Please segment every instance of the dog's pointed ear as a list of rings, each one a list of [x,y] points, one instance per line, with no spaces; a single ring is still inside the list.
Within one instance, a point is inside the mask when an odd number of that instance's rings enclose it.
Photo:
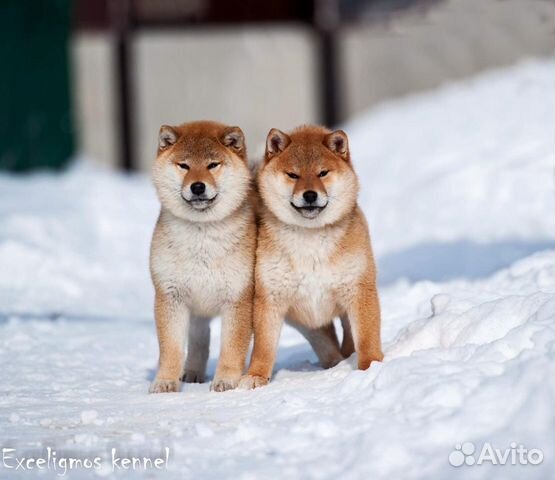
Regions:
[[[166,125],[161,125],[159,132],[159,141],[158,146],[160,150],[166,149],[168,147],[176,143],[178,138],[178,135],[174,127]]]
[[[324,145],[331,151],[345,160],[349,162],[350,158],[348,139],[347,134],[342,130],[337,130],[327,135],[324,139]]]
[[[291,142],[291,140],[289,136],[280,130],[273,127],[268,134],[266,142],[266,148],[265,157],[266,161],[270,161],[269,160],[283,152]]]
[[[243,156],[245,152],[246,148],[245,141],[245,137],[241,129],[236,126],[232,126],[234,127],[229,127],[224,130],[220,138],[220,143],[234,152]]]

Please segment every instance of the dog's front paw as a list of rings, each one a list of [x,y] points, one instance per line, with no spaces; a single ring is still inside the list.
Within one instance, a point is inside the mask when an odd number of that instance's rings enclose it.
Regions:
[[[219,392],[223,392],[229,390],[235,389],[237,386],[240,378],[227,377],[229,378],[223,378],[215,377],[212,382],[211,387],[210,386],[211,391]]]
[[[181,384],[179,380],[172,380],[156,379],[151,385],[149,389],[149,393],[164,393],[179,392]]]
[[[269,379],[260,376],[254,375],[244,375],[239,382],[239,389],[246,390],[250,390],[264,386],[269,383]]]
[[[205,381],[205,376],[204,372],[195,371],[191,370],[185,370],[185,371],[182,377],[182,381],[186,383],[204,383]]]
[[[359,355],[358,364],[358,369],[363,370],[367,370],[370,366],[372,362],[379,362],[383,361],[384,356],[382,352],[380,351],[365,356]]]

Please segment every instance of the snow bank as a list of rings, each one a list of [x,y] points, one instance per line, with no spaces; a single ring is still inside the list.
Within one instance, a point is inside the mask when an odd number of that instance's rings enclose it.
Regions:
[[[375,248],[379,254],[430,243],[463,241],[506,245],[506,241],[531,242],[553,239],[555,229],[554,160],[555,90],[553,86],[555,67],[553,62],[530,61],[507,70],[487,73],[465,83],[447,86],[436,92],[419,95],[372,110],[347,125],[353,157],[363,183],[361,199],[373,230]]]
[[[3,393],[0,397],[0,445],[38,456],[47,446],[73,456],[102,456],[102,469],[71,471],[70,479],[110,476],[110,448],[116,447],[121,455],[160,455],[170,447],[169,465],[162,476],[154,471],[117,471],[120,477],[344,479],[375,478],[553,478],[555,442],[555,268],[553,196],[554,61],[534,61],[381,107],[347,125],[355,162],[362,180],[361,204],[369,218],[379,262],[385,360],[364,372],[354,369],[354,357],[327,371],[320,370],[307,343],[292,329],[283,330],[275,378],[269,386],[252,392],[209,393],[207,384],[186,386],[181,394],[146,395],[158,358],[152,316],[152,291],[147,270],[148,244],[158,209],[149,180],[141,176],[123,177],[80,165],[64,175],[0,176],[0,356]],[[480,450],[487,444],[502,451],[541,449],[545,458],[539,465],[477,465]],[[214,327],[209,372],[214,373],[220,332]],[[0,464],[0,477],[29,478],[40,472],[8,471]]]
[[[0,314],[17,313],[27,317],[36,315],[69,313],[76,316],[116,316],[151,318],[152,293],[147,271],[149,243],[158,212],[155,194],[148,178],[141,176],[122,176],[100,171],[85,164],[79,164],[65,175],[39,174],[21,177],[0,176],[0,264],[4,273],[0,278]]]

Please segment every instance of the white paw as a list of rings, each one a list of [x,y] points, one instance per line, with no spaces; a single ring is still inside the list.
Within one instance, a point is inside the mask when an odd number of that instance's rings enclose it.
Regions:
[[[239,389],[246,390],[250,390],[264,386],[269,383],[269,379],[260,376],[250,375],[244,375],[239,382]]]
[[[204,372],[195,371],[191,370],[185,370],[185,371],[182,377],[182,381],[186,383],[204,383],[205,381],[205,376]]]
[[[223,392],[229,390],[235,389],[237,386],[240,378],[216,378],[212,381],[211,388],[210,386],[211,391],[219,392]]]
[[[179,392],[181,384],[179,380],[168,380],[156,379],[151,385],[149,389],[149,393],[164,393]]]

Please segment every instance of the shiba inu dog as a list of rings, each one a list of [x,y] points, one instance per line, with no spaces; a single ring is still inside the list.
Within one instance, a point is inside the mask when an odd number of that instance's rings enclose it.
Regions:
[[[153,180],[162,207],[152,239],[150,262],[151,277],[155,288],[155,316],[160,351],[159,370],[150,388],[151,393],[179,391],[181,380],[188,382],[203,382],[208,358],[210,335],[209,319],[217,315],[222,315],[222,332],[220,357],[211,388],[217,392],[234,388],[242,375],[252,331],[253,276],[256,240],[256,228],[251,196],[251,176],[247,164],[247,156],[244,135],[238,127],[229,127],[218,123],[205,121],[184,124],[176,127],[162,126],[159,133],[159,147],[153,170]],[[188,340],[187,357],[184,363],[184,342]]]
[[[284,317],[308,332],[328,331],[329,336],[319,335],[315,348],[322,363],[333,363],[356,350],[358,357],[358,368],[367,369],[373,361],[381,361],[383,357],[380,335],[380,314],[375,267],[367,224],[363,214],[357,205],[358,181],[351,162],[347,136],[342,130],[332,131],[314,126],[302,126],[288,135],[273,128],[267,138],[265,158],[257,177],[257,185],[263,204],[260,221],[255,271],[254,330],[254,348],[248,372],[241,380],[240,388],[254,388],[268,383],[276,356],[280,332]],[[345,333],[341,350],[334,336],[332,320],[337,316],[341,318]]]

